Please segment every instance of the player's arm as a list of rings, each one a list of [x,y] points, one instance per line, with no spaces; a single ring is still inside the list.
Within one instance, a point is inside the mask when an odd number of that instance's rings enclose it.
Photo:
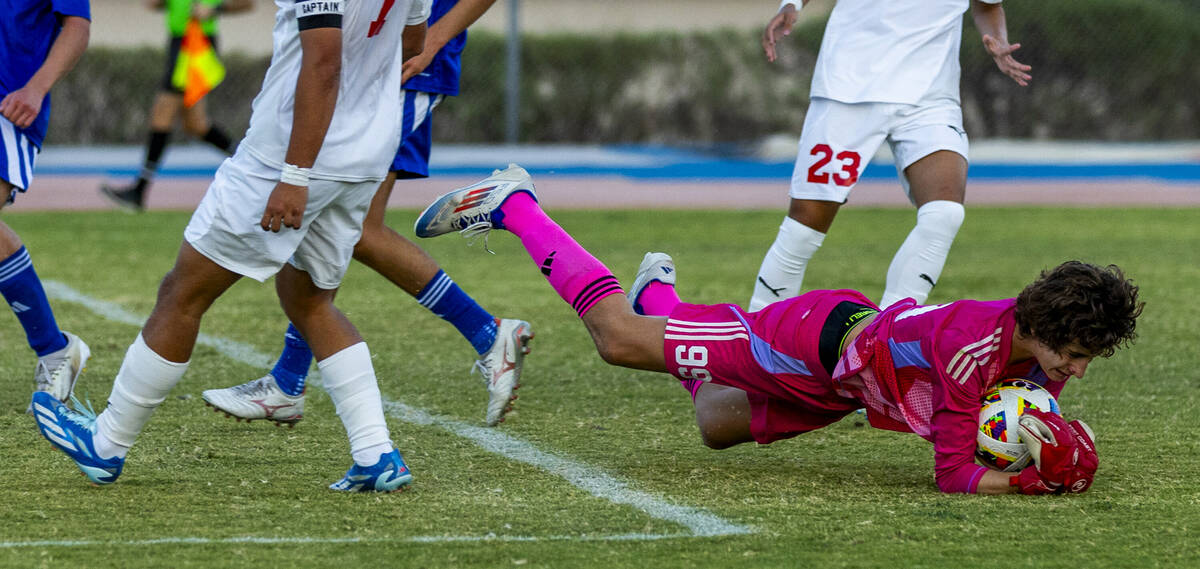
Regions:
[[[953,387],[934,391],[934,413],[930,424],[936,453],[935,462],[937,484],[943,492],[954,493],[1002,494],[1011,493],[1035,494],[1074,493],[1084,492],[1090,486],[1098,463],[1091,433],[1082,422],[1066,423],[1060,416],[1031,409],[1023,414],[1021,440],[1027,444],[1035,457],[1035,463],[1018,472],[998,472],[974,463],[979,405]],[[1028,415],[1037,419],[1036,424],[1026,425]]]
[[[402,61],[406,62],[422,54],[426,49],[425,45],[426,31],[427,31],[425,22],[414,25],[407,25],[402,32]]]
[[[87,47],[90,35],[90,21],[82,16],[60,16],[62,27],[48,53],[46,60],[24,86],[10,93],[0,101],[0,114],[19,128],[25,128],[32,124],[41,111],[41,107],[46,95],[57,81],[72,69]]]
[[[308,0],[296,3],[297,13],[306,15],[298,17],[302,59],[295,90],[292,128],[281,179],[270,196],[260,224],[263,229],[277,232],[283,227],[300,228],[307,201],[307,176],[319,153],[335,109],[339,87],[342,48],[341,3]]]
[[[425,36],[423,51],[419,55],[404,59],[402,81],[406,81],[412,77],[422,72],[430,64],[437,53],[451,40],[465,30],[487,11],[497,0],[460,0],[453,8],[429,28]]]
[[[981,36],[985,48],[993,58],[1001,72],[1007,75],[1021,86],[1026,86],[1031,79],[1029,73],[1031,66],[1020,63],[1013,58],[1012,54],[1021,47],[1021,44],[1009,44],[1004,9],[998,0],[972,0],[972,14],[975,25]]]
[[[769,62],[773,62],[777,59],[776,42],[784,36],[789,35],[797,19],[799,11],[808,4],[810,0],[783,0],[777,14],[771,18],[764,30],[761,42],[765,54]]]
[[[945,403],[946,395],[939,396],[935,391],[933,404],[935,410],[931,419],[931,432],[935,450],[935,477],[939,489],[946,493],[968,493],[991,494],[1011,493],[1009,476],[986,468],[975,463],[976,435],[978,427],[978,404],[965,401],[958,405]]]

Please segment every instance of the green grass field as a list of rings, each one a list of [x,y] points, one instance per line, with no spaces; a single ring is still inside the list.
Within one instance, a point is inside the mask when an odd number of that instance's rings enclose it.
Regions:
[[[826,429],[773,445],[713,451],[701,446],[688,397],[671,377],[610,367],[601,362],[573,311],[554,294],[511,234],[491,235],[492,256],[454,236],[421,242],[463,288],[494,314],[529,319],[536,331],[516,411],[498,430],[481,427],[487,392],[469,371],[475,355],[458,333],[363,266],[352,267],[337,303],[359,327],[372,349],[393,436],[416,475],[411,491],[388,495],[343,495],[325,489],[349,466],[348,444],[328,396],[311,388],[306,418],[293,430],[235,422],[204,407],[199,392],[258,378],[280,349],[286,324],[269,283],[241,282],[208,313],[202,331],[214,340],[197,348],[188,373],[143,432],[117,484],[91,487],[68,459],[41,439],[25,412],[35,360],[14,317],[0,317],[0,369],[8,387],[0,392],[0,430],[5,482],[0,493],[0,566],[17,567],[812,567],[1200,567],[1200,447],[1194,434],[1200,360],[1200,228],[1195,210],[972,208],[931,301],[1012,297],[1041,270],[1072,258],[1120,265],[1140,284],[1146,305],[1136,346],[1092,365],[1086,378],[1068,385],[1060,400],[1066,416],[1086,420],[1097,434],[1101,466],[1092,490],[1082,496],[942,496],[934,486],[932,446],[915,435],[876,431],[849,418]],[[50,289],[60,325],[88,340],[94,356],[76,391],[102,407],[122,358],[153,304],[158,281],[173,264],[187,213],[5,213],[4,219],[21,234]],[[556,213],[560,222],[627,284],[646,250],[664,250],[675,256],[683,299],[696,302],[746,302],[761,258],[782,216],[779,212],[594,212]],[[889,260],[912,223],[912,210],[846,209],[807,272],[806,288],[857,288],[878,299]],[[394,211],[388,221],[408,236],[415,211]]]

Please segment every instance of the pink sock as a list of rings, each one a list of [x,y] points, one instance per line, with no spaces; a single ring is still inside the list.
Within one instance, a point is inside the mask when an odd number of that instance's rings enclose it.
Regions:
[[[681,302],[674,286],[658,281],[651,281],[643,290],[636,300],[635,306],[640,314],[655,316],[668,316],[673,308]]]
[[[599,301],[613,294],[623,294],[619,282],[605,266],[582,247],[557,224],[546,215],[530,194],[522,192],[513,195],[505,201],[493,217],[504,228],[520,238],[527,251],[556,292],[576,310],[580,317]]]
[[[692,379],[690,380],[680,380],[680,384],[690,393],[693,402],[695,402],[698,390],[704,383],[702,380]]]

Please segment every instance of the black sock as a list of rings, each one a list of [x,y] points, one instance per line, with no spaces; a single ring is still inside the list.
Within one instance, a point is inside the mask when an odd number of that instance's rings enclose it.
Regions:
[[[142,193],[153,178],[157,171],[159,162],[166,148],[171,131],[151,131],[148,143],[145,161],[141,172],[135,185],[135,190],[138,194]]]
[[[233,145],[232,141],[225,132],[213,124],[203,138],[204,141],[211,144],[229,155],[233,155]]]

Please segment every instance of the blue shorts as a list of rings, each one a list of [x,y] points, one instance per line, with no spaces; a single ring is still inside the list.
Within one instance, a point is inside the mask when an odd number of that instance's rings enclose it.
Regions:
[[[0,115],[0,178],[12,185],[12,189],[7,196],[2,196],[6,203],[12,203],[18,191],[23,192],[28,189],[33,179],[34,167],[39,148],[20,130],[11,122]]]
[[[402,127],[404,134],[389,171],[397,172],[397,179],[428,178],[428,169],[432,139],[432,112],[445,97],[441,94],[404,90],[404,114]]]

